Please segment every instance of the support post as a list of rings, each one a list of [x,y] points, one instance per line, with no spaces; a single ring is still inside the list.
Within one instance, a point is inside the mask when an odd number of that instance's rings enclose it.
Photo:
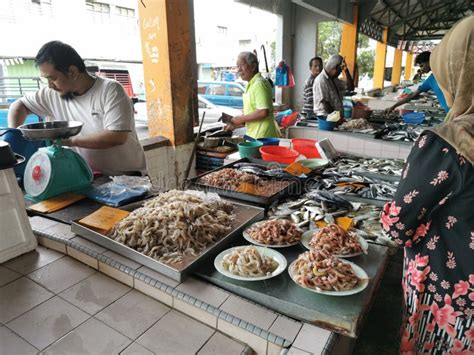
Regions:
[[[171,145],[182,145],[192,141],[193,133],[193,121],[197,117],[196,72],[193,4],[191,0],[138,0],[141,41],[142,47],[144,76],[146,92],[149,134],[153,136],[163,136],[171,141]]]
[[[392,85],[396,85],[400,84],[402,62],[402,60],[403,51],[400,49],[395,49],[394,56],[392,72],[391,81]]]
[[[407,80],[411,80],[412,75],[413,61],[413,54],[411,51],[407,53],[405,65],[405,72],[404,79]]]
[[[382,42],[377,42],[376,51],[375,61],[374,65],[373,86],[374,88],[378,88],[383,89],[384,85],[384,77],[386,57],[388,30],[386,26],[383,31]]]
[[[358,6],[353,4],[353,20],[352,24],[342,24],[341,39],[340,54],[344,57],[349,70],[352,76],[354,77],[355,73],[357,50],[358,30],[357,32],[358,18]],[[355,82],[358,78],[354,78]]]

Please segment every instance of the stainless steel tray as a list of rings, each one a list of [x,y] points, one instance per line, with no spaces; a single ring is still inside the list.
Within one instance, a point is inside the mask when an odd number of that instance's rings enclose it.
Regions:
[[[131,248],[94,231],[78,223],[79,220],[74,220],[71,225],[72,232],[128,258],[134,261],[169,277],[174,280],[181,282],[184,278],[189,273],[202,262],[206,260],[209,255],[221,250],[230,242],[241,234],[242,230],[252,223],[262,220],[264,216],[264,209],[258,207],[250,206],[231,201],[234,207],[235,217],[231,232],[215,243],[204,250],[196,257],[188,257],[180,263],[172,264],[167,264],[154,259],[143,254]]]

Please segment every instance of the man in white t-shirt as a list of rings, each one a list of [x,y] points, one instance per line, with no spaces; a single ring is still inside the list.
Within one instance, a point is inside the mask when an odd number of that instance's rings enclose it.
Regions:
[[[22,124],[28,114],[34,113],[49,120],[81,121],[85,124],[78,135],[62,141],[63,144],[71,147],[84,157],[93,170],[101,172],[107,175],[146,175],[146,166],[144,152],[135,130],[133,104],[121,85],[117,81],[92,76],[87,73],[84,62],[77,52],[70,46],[59,41],[52,41],[45,44],[39,51],[35,59],[36,64],[41,72],[41,76],[48,81],[48,87],[43,88],[35,93],[26,95],[12,104],[8,114],[8,126],[17,127]]]

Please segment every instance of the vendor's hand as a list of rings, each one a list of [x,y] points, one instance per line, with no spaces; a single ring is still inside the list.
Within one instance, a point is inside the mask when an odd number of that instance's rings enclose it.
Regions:
[[[71,147],[75,146],[74,143],[74,137],[72,137],[67,139],[63,139],[62,138],[61,143],[63,146],[67,146]]]
[[[236,116],[231,119],[231,124],[235,126],[238,126],[244,124],[244,120],[243,122],[242,116]]]
[[[224,131],[232,131],[237,128],[236,127],[236,126],[230,123],[224,126]]]
[[[392,106],[384,110],[384,113],[387,114],[391,113],[394,109],[394,107]]]

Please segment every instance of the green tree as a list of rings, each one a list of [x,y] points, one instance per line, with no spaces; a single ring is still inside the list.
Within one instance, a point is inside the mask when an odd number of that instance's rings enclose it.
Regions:
[[[317,51],[317,55],[321,57],[324,62],[332,55],[340,53],[339,52],[341,40],[341,26],[338,22],[334,21],[329,21],[327,22],[322,22],[318,24],[318,34]]]
[[[357,60],[357,64],[360,78],[366,74],[372,79],[374,67],[375,50],[370,48],[369,43],[369,37],[360,33],[358,37]]]

